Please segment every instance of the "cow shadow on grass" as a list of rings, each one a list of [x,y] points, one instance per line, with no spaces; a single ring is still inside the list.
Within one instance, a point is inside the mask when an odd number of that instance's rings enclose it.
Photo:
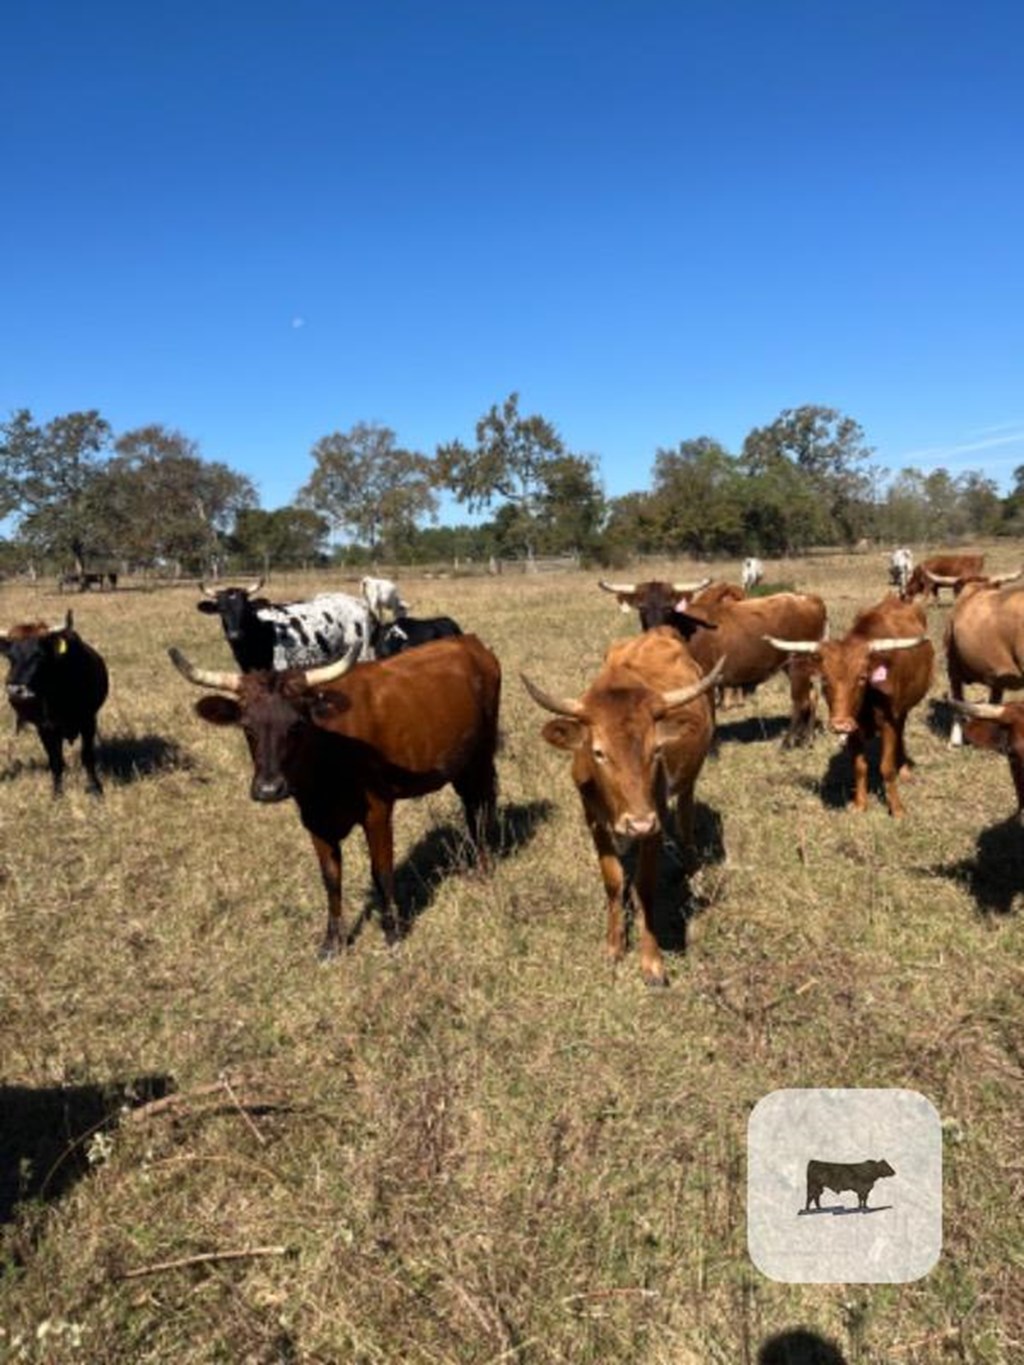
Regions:
[[[823,775],[819,778],[802,775],[796,777],[797,785],[819,796],[824,807],[835,810],[845,809],[852,802],[854,793],[854,778],[852,761],[845,747],[840,747],[830,755]],[[880,740],[876,736],[868,742],[865,750],[868,760],[868,796],[879,800],[884,807],[886,803],[886,794],[880,768]],[[917,765],[911,757],[909,764],[912,771]]]
[[[828,1215],[838,1216],[862,1214],[873,1214],[891,1209],[895,1206],[890,1205],[863,1207],[836,1205],[819,1208],[798,1210],[798,1216],[803,1217],[807,1216]]]
[[[790,719],[787,715],[767,716],[749,715],[741,719],[737,718],[724,722],[720,720],[716,721],[715,738],[716,745],[727,743],[748,743],[773,740],[781,737],[790,727]]]
[[[686,874],[681,853],[674,840],[663,838],[658,861],[653,932],[662,951],[686,953],[689,922],[707,909],[710,901],[695,890]],[[722,818],[718,811],[697,800],[694,806],[694,837],[697,850],[697,868],[704,868],[722,863],[725,858]],[[627,880],[626,899],[630,914],[636,915],[638,908],[633,888],[636,868],[636,854],[630,851],[622,859]]]
[[[57,1200],[90,1170],[90,1144],[94,1136],[115,1126],[124,1108],[133,1108],[168,1094],[173,1087],[170,1076],[149,1074],[129,1081],[39,1088],[17,1085],[0,1085],[0,1235],[8,1224],[17,1223],[18,1205],[44,1205]],[[29,1222],[24,1228],[0,1237],[0,1245],[15,1264],[22,1262],[31,1249],[33,1238]]]
[[[757,1357],[757,1365],[847,1365],[846,1358],[837,1344],[807,1328],[798,1328],[784,1331],[769,1338],[760,1347]]]
[[[151,733],[139,736],[117,736],[98,741],[96,747],[97,771],[101,779],[122,787],[175,770],[194,771],[196,764],[190,754],[175,741]],[[41,747],[38,752],[21,758],[10,753],[6,763],[0,770],[0,782],[12,782],[24,773],[49,773],[49,766]],[[65,748],[66,775],[65,788],[73,788],[82,767],[77,743],[73,748]]]
[[[924,875],[946,877],[964,885],[982,914],[1005,915],[1012,913],[1015,900],[1024,893],[1024,829],[1014,814],[1004,821],[984,829],[977,835],[974,855],[954,862],[933,865],[919,870]]]
[[[417,919],[432,903],[442,882],[453,875],[477,872],[476,857],[464,824],[446,823],[432,828],[422,836],[395,868],[395,893],[397,906],[401,908],[403,937],[408,935]],[[554,803],[546,799],[521,803],[508,803],[499,807],[495,824],[486,843],[492,863],[510,857],[529,844],[542,822],[549,818],[554,809]],[[379,902],[371,890],[348,935],[347,942],[351,945],[362,931],[372,914],[379,911]]]

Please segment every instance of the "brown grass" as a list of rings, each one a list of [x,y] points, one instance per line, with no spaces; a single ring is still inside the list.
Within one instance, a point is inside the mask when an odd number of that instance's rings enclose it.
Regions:
[[[492,644],[506,669],[500,773],[508,847],[487,881],[466,868],[459,804],[450,792],[400,807],[396,826],[402,883],[420,913],[400,949],[387,949],[374,918],[342,961],[320,968],[313,957],[326,913],[315,860],[292,808],[259,808],[247,799],[249,763],[240,735],[203,726],[191,710],[196,695],[166,661],[170,642],[211,667],[230,662],[222,636],[185,589],[75,597],[76,624],[109,661],[113,693],[101,717],[107,793],[102,803],[85,796],[76,754],[63,800],[54,802],[35,733],[0,739],[0,1215],[22,1200],[0,1233],[0,1359],[108,1362],[754,1362],[771,1334],[804,1324],[835,1344],[849,1362],[1013,1362],[1023,1351],[1021,937],[1024,849],[1005,760],[973,751],[951,753],[920,707],[907,732],[917,766],[904,823],[890,821],[879,797],[861,818],[836,806],[846,776],[831,740],[785,755],[775,741],[787,694],[775,680],[741,711],[721,715],[722,745],[698,784],[704,852],[686,952],[670,954],[671,990],[645,991],[634,952],[616,972],[605,963],[599,875],[564,759],[538,739],[542,718],[518,682],[521,669],[557,693],[581,691],[611,638],[635,629],[586,575],[404,583],[419,613],[450,612]],[[944,1253],[927,1279],[905,1286],[790,1287],[763,1279],[745,1257],[745,1127],[752,1104],[778,1086],[911,1086],[930,1096],[946,1121]],[[769,576],[823,593],[835,632],[885,590],[882,556],[773,563]],[[0,596],[0,623],[61,616],[69,598],[7,585]],[[369,897],[368,865],[358,832],[345,847],[349,909]],[[178,1259],[270,1248],[285,1253],[193,1262],[134,1279],[128,1272]],[[171,1092],[180,1098],[128,1122],[120,1107]],[[313,582],[275,582],[275,594],[309,592]],[[949,608],[930,612],[937,645]],[[666,862],[665,909],[675,901]]]

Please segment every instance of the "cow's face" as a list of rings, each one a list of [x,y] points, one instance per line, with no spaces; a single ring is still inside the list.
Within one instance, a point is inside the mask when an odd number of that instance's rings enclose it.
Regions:
[[[541,733],[549,744],[573,753],[573,776],[582,793],[596,802],[603,822],[621,842],[649,836],[661,828],[655,787],[662,749],[680,734],[671,712],[660,712],[649,693],[639,689],[621,689],[579,717],[560,716],[546,723]]]
[[[821,642],[818,648],[823,691],[829,710],[829,724],[832,731],[838,734],[851,734],[858,729],[858,718],[868,685],[884,691],[888,684],[889,666],[887,662],[874,659],[869,651],[867,641],[856,640]]]
[[[0,640],[0,652],[8,658],[10,667],[6,683],[7,696],[12,703],[34,701],[52,685],[52,680],[59,678],[62,665],[68,657],[70,628],[52,630],[42,623],[35,625],[16,628],[10,637]]]
[[[876,1178],[895,1176],[895,1171],[885,1159],[873,1162]]]
[[[197,610],[205,614],[220,615],[226,637],[229,642],[237,642],[244,637],[246,626],[254,614],[254,607],[247,588],[230,587],[217,591],[213,596],[204,598],[197,605]]]
[[[310,717],[310,696],[292,674],[264,672],[244,675],[237,696],[207,695],[195,705],[201,718],[212,724],[240,726],[248,744],[254,768],[250,791],[253,800],[265,803],[279,802],[294,795],[293,781],[302,764],[304,752],[314,732]]]

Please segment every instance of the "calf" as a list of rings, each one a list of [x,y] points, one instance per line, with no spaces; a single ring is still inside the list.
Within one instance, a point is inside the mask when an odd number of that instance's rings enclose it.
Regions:
[[[405,616],[389,626],[379,626],[373,637],[374,651],[378,658],[389,658],[405,650],[420,646],[434,640],[462,635],[461,627],[452,618],[445,616],[430,618],[414,618]]]
[[[825,1162],[813,1159],[808,1161],[806,1174],[807,1184],[805,1211],[810,1210],[812,1203],[820,1210],[820,1196],[826,1188],[837,1194],[849,1190],[857,1194],[859,1210],[867,1210],[867,1202],[875,1182],[880,1178],[893,1177],[896,1173],[886,1160],[867,1160],[855,1163]]]
[[[365,576],[360,581],[361,592],[373,616],[378,620],[382,621],[386,612],[390,611],[394,619],[404,617],[410,605],[401,598],[398,587],[393,581],[388,579]]]
[[[846,737],[855,775],[854,808],[861,811],[867,807],[868,763],[865,750],[868,740],[879,732],[882,741],[881,768],[889,811],[896,818],[905,814],[896,783],[910,766],[904,743],[904,729],[909,711],[925,696],[931,677],[935,653],[926,633],[924,608],[889,596],[882,603],[859,612],[849,632],[840,640],[809,644],[805,641],[771,638],[774,647],[805,656],[822,678],[832,731]]]
[[[81,737],[82,763],[87,776],[86,790],[100,796],[103,788],[96,771],[95,752],[96,717],[108,694],[108,673],[103,657],[74,631],[72,612],[68,610],[63,627],[50,627],[42,622],[20,624],[0,636],[0,652],[8,658],[10,667],[6,685],[7,697],[16,714],[18,729],[27,724],[35,725],[49,762],[54,797],[61,795],[64,769],[63,745]]]
[[[891,552],[889,564],[889,584],[897,589],[901,597],[907,597],[907,587],[913,568],[913,556],[911,550],[906,547],[898,547]]]
[[[741,582],[744,592],[748,592],[762,581],[764,573],[762,561],[756,557],[749,557],[743,560],[741,572]]]
[[[374,620],[365,601],[342,593],[319,595],[310,600],[278,605],[254,595],[262,586],[262,578],[246,588],[230,587],[214,591],[201,584],[204,597],[196,606],[199,612],[220,616],[226,638],[241,672],[316,666],[333,659],[356,644],[358,659],[374,658],[372,641]]]
[[[1024,825],[1024,702],[1001,703],[1003,704],[955,702],[951,705],[969,719],[962,730],[969,743],[978,747],[1005,753],[1008,759],[1018,805],[1017,818]]]
[[[231,695],[202,697],[196,708],[202,719],[217,725],[240,725],[248,743],[254,769],[249,791],[253,800],[266,803],[294,799],[319,861],[328,903],[328,919],[320,956],[331,957],[345,943],[342,901],[342,842],[356,823],[364,829],[386,936],[394,937],[393,807],[397,801],[424,795],[451,783],[462,800],[471,838],[486,861],[486,835],[494,818],[496,795],[495,749],[497,744],[501,673],[497,658],[473,635],[426,644],[414,654],[354,666],[358,645],[339,661],[317,669],[226,673],[196,669],[175,649],[169,651],[173,664],[191,683]]]
[[[710,746],[715,718],[709,692],[718,680],[723,664],[705,676],[672,628],[660,627],[611,646],[596,677],[579,700],[560,699],[547,693],[523,675],[523,681],[533,701],[556,716],[541,731],[547,743],[572,754],[572,774],[597,853],[607,901],[607,953],[617,962],[625,953],[623,850],[637,845],[636,895],[640,905],[640,962],[644,980],[653,985],[666,984],[662,954],[653,930],[657,864],[669,799],[676,798],[675,826],[688,868],[694,867],[693,800],[695,783]]]

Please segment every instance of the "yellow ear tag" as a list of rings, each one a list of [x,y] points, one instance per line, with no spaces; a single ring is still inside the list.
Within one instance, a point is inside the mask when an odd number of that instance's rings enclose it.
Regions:
[[[65,638],[61,637],[56,641],[55,648],[57,654],[62,655],[66,653],[68,648],[68,644]]]

